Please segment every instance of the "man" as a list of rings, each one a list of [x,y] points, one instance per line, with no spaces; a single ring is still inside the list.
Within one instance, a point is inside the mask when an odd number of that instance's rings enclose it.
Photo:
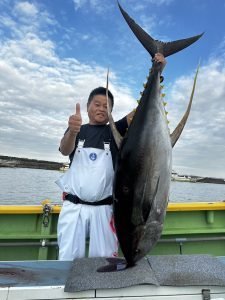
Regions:
[[[117,256],[118,248],[118,244],[114,225],[112,209],[112,188],[114,169],[113,169],[118,151],[109,126],[108,121],[106,91],[102,86],[93,90],[88,98],[87,109],[89,120],[88,124],[82,125],[82,119],[80,111],[80,105],[76,103],[76,109],[75,113],[69,117],[68,128],[60,143],[60,150],[63,155],[69,155],[71,163],[69,170],[56,182],[66,195],[58,221],[58,234],[59,256],[59,260],[71,260],[85,256],[86,248],[86,238],[89,237],[89,242],[88,257],[110,257]],[[131,112],[124,118],[116,122],[116,126],[121,135],[124,136],[133,116],[134,112]],[[154,60],[162,64],[162,69],[165,64],[165,58],[160,54],[156,54]],[[109,90],[108,94],[113,108],[114,100],[112,93]]]

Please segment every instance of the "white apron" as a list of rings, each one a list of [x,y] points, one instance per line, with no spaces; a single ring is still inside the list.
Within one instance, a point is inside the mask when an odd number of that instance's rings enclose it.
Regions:
[[[102,205],[98,206],[81,204],[74,204],[69,201],[65,200],[62,207],[59,217],[57,235],[58,235],[59,255],[59,260],[72,260],[76,258],[80,258],[85,256],[86,242],[86,238],[89,237],[89,246],[88,257],[108,257],[117,256],[118,249],[118,245],[112,212],[112,205]],[[83,148],[84,141],[79,141],[70,169],[56,181],[57,185],[61,188],[63,192],[78,196],[82,201],[93,202],[99,201],[112,195],[112,185],[114,173],[111,154],[108,143],[104,143],[105,150],[93,148]]]

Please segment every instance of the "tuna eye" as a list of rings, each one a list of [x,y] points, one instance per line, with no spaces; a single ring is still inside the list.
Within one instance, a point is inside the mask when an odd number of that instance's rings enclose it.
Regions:
[[[129,188],[127,186],[123,186],[123,192],[124,194],[128,194],[129,192]]]
[[[140,249],[136,249],[135,252],[136,254],[140,253]]]

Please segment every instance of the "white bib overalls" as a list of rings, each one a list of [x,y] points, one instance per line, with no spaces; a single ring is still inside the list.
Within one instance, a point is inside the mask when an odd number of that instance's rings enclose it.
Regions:
[[[85,256],[86,248],[86,240],[89,236],[89,247],[87,255],[90,257],[108,257],[117,256],[118,248],[118,243],[115,230],[112,212],[112,205],[101,205],[97,206],[93,205],[75,204],[65,199],[59,216],[57,233],[59,249],[59,260],[72,260],[76,258],[81,258]],[[64,175],[59,178],[56,182],[63,192],[77,196],[82,200],[88,202],[96,202],[106,198],[112,195],[112,184],[114,171],[113,169],[111,153],[109,148],[109,144],[104,143],[105,150],[93,148],[83,148],[84,141],[79,141],[70,169]]]

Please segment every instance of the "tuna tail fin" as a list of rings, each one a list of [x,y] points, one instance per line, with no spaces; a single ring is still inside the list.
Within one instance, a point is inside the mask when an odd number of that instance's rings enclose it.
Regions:
[[[178,40],[170,42],[164,42],[156,40],[155,40],[147,33],[128,15],[126,11],[124,11],[118,1],[118,5],[123,16],[129,26],[137,38],[141,43],[147,51],[148,51],[152,58],[154,57],[156,53],[160,53],[164,55],[164,57],[166,57],[184,49],[185,48],[189,46],[200,38],[204,33],[185,39]]]
[[[173,148],[179,138],[182,132],[188,118],[190,111],[194,94],[199,69],[199,65],[198,67],[195,76],[192,90],[188,106],[186,111],[183,117],[173,132],[170,136],[171,140],[171,144]]]

